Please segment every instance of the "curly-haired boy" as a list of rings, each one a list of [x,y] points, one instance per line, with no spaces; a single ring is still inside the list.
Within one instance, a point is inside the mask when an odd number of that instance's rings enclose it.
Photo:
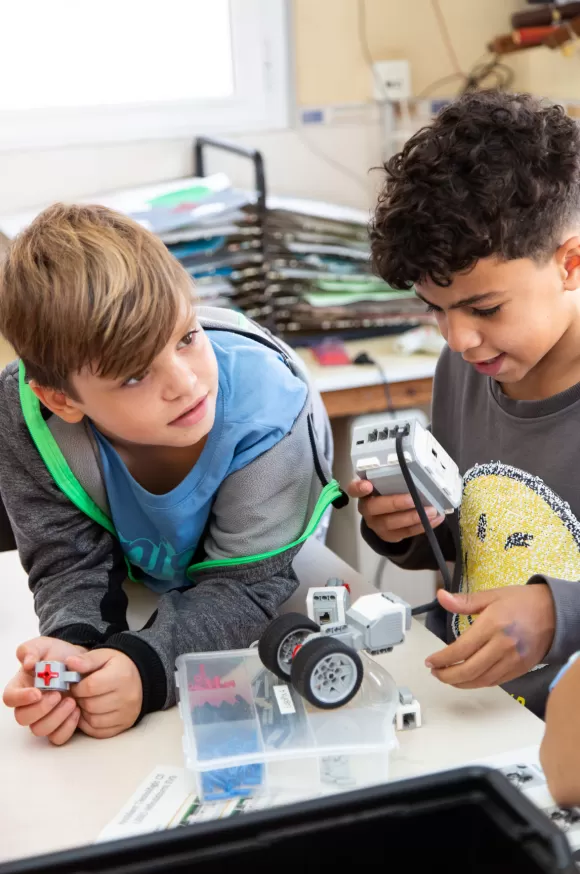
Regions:
[[[466,95],[448,107],[385,165],[386,176],[372,228],[372,251],[377,272],[396,289],[413,287],[435,315],[447,343],[436,372],[432,418],[434,435],[458,464],[465,481],[460,513],[444,521],[430,511],[446,560],[456,562],[452,592],[439,592],[439,609],[430,614],[428,624],[449,645],[426,661],[438,679],[463,689],[500,684],[537,714],[543,715],[549,685],[559,667],[580,645],[580,482],[578,455],[580,427],[580,129],[561,109],[528,96],[489,92]],[[434,566],[433,558],[409,496],[373,497],[368,483],[352,483],[350,493],[361,499],[363,533],[372,548],[409,570]]]

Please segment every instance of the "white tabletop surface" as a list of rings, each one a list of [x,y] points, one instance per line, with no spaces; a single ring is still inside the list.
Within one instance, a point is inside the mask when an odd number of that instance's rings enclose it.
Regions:
[[[177,709],[148,715],[138,727],[112,739],[98,741],[79,734],[62,748],[56,748],[17,725],[10,710],[0,705],[0,860],[41,853],[92,842],[156,765],[182,765],[181,726]],[[416,621],[406,643],[381,659],[398,684],[410,686],[423,708],[423,728],[399,734],[400,748],[394,755],[391,770],[394,779],[464,764],[479,758],[540,743],[544,724],[498,688],[464,692],[439,684],[423,665],[424,659],[442,644]],[[0,684],[1,688],[18,668],[14,654],[17,644],[38,633],[25,575],[15,553],[0,553],[0,577],[3,593],[0,611]],[[357,573],[321,545],[311,540],[299,555],[295,567],[303,585],[324,584],[329,576],[338,576],[351,583],[353,596],[364,593],[365,585]]]
[[[365,340],[352,341],[344,344],[351,361],[361,352],[365,352],[380,363],[388,382],[400,382],[434,377],[438,356],[430,354],[418,354],[404,355],[396,353],[394,338],[385,337]],[[315,385],[320,392],[325,392],[377,385],[383,383],[383,377],[377,368],[371,365],[351,365],[329,366],[319,364],[310,349],[303,348],[297,350],[306,365]]]

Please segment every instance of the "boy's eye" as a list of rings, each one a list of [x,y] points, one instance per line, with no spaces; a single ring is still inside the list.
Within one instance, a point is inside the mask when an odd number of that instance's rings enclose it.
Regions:
[[[199,333],[199,329],[196,329],[189,332],[179,341],[178,348],[183,348],[187,346],[192,345],[195,341],[195,336]]]
[[[492,316],[497,313],[501,308],[500,304],[492,308],[486,309],[473,309],[472,312],[475,315],[483,318]]]
[[[492,308],[484,309],[480,309],[472,308],[471,313],[476,316],[484,318],[492,316],[496,314],[501,308],[500,304]],[[427,305],[427,313],[441,313],[442,311],[440,308],[433,305]]]
[[[124,386],[132,386],[140,384],[144,379],[147,374],[142,374],[144,375],[131,377],[126,380],[121,384]]]

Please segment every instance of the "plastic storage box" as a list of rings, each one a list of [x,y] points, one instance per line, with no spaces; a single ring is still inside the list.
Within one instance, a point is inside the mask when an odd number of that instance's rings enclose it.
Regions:
[[[300,697],[296,691],[264,668],[255,649],[184,655],[177,659],[177,680],[180,710],[184,725],[183,742],[186,766],[195,781],[195,791],[206,801],[261,794],[277,796],[277,802],[294,800],[388,781],[390,751],[396,744],[393,722],[398,699],[396,685],[388,673],[362,652],[365,674],[360,691],[348,704],[337,710],[319,710]]]

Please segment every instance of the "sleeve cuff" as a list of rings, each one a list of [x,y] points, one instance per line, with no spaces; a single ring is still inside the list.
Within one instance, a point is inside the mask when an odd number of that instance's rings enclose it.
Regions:
[[[49,632],[49,636],[77,645],[86,647],[88,649],[94,648],[103,641],[104,637],[96,628],[91,625],[78,623],[69,625]]]
[[[123,632],[113,635],[92,649],[108,648],[122,652],[134,662],[139,672],[142,684],[142,707],[137,722],[141,720],[146,714],[162,709],[167,698],[167,677],[161,660],[153,648],[141,638],[129,632]]]
[[[368,526],[364,519],[361,520],[361,534],[364,540],[376,554],[392,559],[396,563],[403,562],[411,550],[413,542],[413,538],[408,538],[397,543],[388,543],[384,541],[373,531]]]
[[[580,583],[576,581],[561,580],[542,575],[535,575],[528,580],[528,585],[542,583],[549,586],[554,601],[555,613],[555,631],[552,645],[544,660],[548,664],[556,665],[565,663],[574,653],[580,649]]]
[[[565,665],[561,668],[549,687],[549,692],[551,693],[555,687],[572,666],[576,662],[580,656],[580,652],[577,652],[573,655],[572,655]]]

